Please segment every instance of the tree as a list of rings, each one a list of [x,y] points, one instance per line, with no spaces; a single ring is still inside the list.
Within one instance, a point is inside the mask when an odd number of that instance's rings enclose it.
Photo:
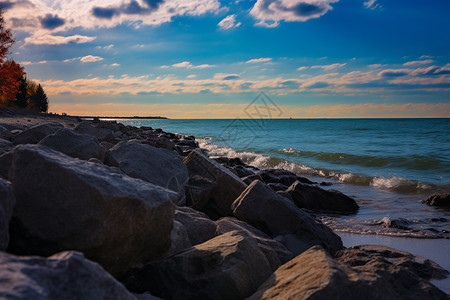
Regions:
[[[19,107],[21,108],[25,108],[27,105],[28,96],[27,89],[27,81],[25,77],[22,77],[20,80],[20,85],[19,83],[18,91],[16,95],[16,100],[15,104]]]
[[[38,111],[45,112],[45,114],[48,110],[48,99],[41,85],[39,83],[37,90],[36,89],[36,94],[32,97],[32,101],[33,101],[35,106],[40,110]]]
[[[0,65],[0,97],[1,103],[5,104],[9,104],[14,103],[16,95],[18,91],[21,80],[25,74],[23,70],[23,67],[18,64],[12,60],[8,60]]]
[[[3,11],[0,6],[0,63],[3,63],[8,53],[10,48],[15,42],[12,37],[12,34],[10,30],[5,28],[4,25]]]

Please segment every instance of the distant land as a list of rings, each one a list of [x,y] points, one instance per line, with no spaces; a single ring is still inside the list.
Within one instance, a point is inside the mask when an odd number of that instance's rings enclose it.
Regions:
[[[109,116],[74,116],[70,115],[70,117],[73,117],[85,119],[168,119],[167,117],[155,116],[146,116],[142,117],[138,116],[127,117]],[[67,116],[69,116],[68,114]]]

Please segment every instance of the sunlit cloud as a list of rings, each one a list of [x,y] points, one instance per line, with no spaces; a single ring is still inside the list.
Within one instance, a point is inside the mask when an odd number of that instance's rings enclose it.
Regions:
[[[410,61],[403,64],[405,66],[417,66],[421,65],[430,64],[434,63],[434,60],[428,59],[426,60]]]
[[[83,63],[97,62],[100,61],[104,60],[102,57],[90,55],[89,55],[82,57],[78,57],[64,60],[63,62],[70,62],[77,61],[77,60]]]
[[[194,65],[191,63],[187,61],[182,62],[178,63],[172,65],[172,67],[179,68],[196,69],[201,69],[215,67],[215,65],[204,64],[198,65]],[[166,68],[169,66],[161,66],[161,68]]]
[[[80,35],[65,36],[61,36],[48,34],[36,34],[31,36],[24,39],[25,44],[46,45],[58,45],[72,43],[79,44],[88,43],[96,39],[96,37],[92,37]]]
[[[236,22],[235,16],[234,14],[226,17],[218,23],[218,25],[221,29],[226,30],[234,28],[237,28],[241,26],[241,22]]]
[[[327,71],[335,69],[340,68],[346,65],[348,63],[333,63],[335,64],[325,65],[319,65],[311,66],[312,69],[316,69],[319,68]]]
[[[251,59],[245,62],[245,63],[249,64],[260,63],[268,62],[272,61],[272,58],[254,58],[256,59]]]

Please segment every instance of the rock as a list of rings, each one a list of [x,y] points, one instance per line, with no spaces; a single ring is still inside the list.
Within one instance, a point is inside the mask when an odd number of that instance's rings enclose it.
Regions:
[[[421,202],[431,206],[450,207],[450,193],[445,193],[447,194],[435,194],[430,196]]]
[[[291,194],[285,191],[277,191],[276,193],[279,195],[284,197],[290,201],[293,202],[293,198],[292,198]]]
[[[81,253],[73,252],[62,252],[54,255],[48,258],[38,257],[19,257],[6,253],[0,252],[0,292],[0,298],[5,299],[111,299],[125,299],[133,300],[137,298],[132,294],[119,282],[110,275],[99,265],[84,258]]]
[[[160,135],[156,136],[152,135],[153,136],[148,136],[144,141],[143,139],[142,143],[145,144],[158,148],[164,148],[169,150],[173,150],[175,147],[175,143],[171,141],[172,140],[164,135]]]
[[[91,158],[86,161],[93,163],[103,164],[104,163],[100,160],[96,158]]]
[[[391,269],[393,273],[383,272],[378,273],[380,266],[371,265],[352,268],[331,258],[320,246],[314,246],[282,266],[260,286],[257,292],[252,295],[248,300],[267,299],[364,299],[368,300],[393,299],[449,299],[444,293],[426,281],[422,280],[414,274],[400,267],[395,267]]]
[[[17,201],[11,225],[11,238],[9,252],[22,255],[40,255],[47,256],[63,250],[75,250],[83,252],[85,256],[99,263],[114,276],[133,266],[159,258],[169,249],[174,207],[173,202],[177,197],[176,193],[118,172],[106,166],[75,159],[40,145],[23,145],[15,148],[10,176]]]
[[[281,265],[294,258],[294,254],[290,251],[282,244],[276,240],[272,239],[267,235],[261,231],[245,222],[239,220],[235,218],[229,217],[225,217],[216,221],[217,227],[217,234],[220,235],[232,231],[236,230],[244,232],[248,235],[254,238],[258,241],[258,245],[260,249],[266,256],[270,264],[273,271],[274,271]]]
[[[256,174],[247,176],[241,178],[247,185],[251,184],[254,180],[258,180],[264,182],[264,181],[260,175]]]
[[[207,209],[220,216],[226,216],[231,215],[231,205],[233,202],[247,186],[242,180],[230,171],[215,161],[205,156],[200,149],[195,149],[183,160],[188,169],[190,176],[199,175],[212,181],[214,185],[209,196],[208,202],[209,206]]]
[[[318,223],[302,210],[285,198],[279,195],[266,185],[256,179],[235,201],[232,205],[233,213],[236,217],[256,227],[272,237],[288,235],[298,240],[294,248],[290,247],[292,243],[285,245],[289,250],[295,254],[299,254],[314,245],[321,245],[332,254],[343,248],[342,241],[333,231],[323,224]]]
[[[175,220],[174,219],[171,234],[171,243],[170,248],[167,254],[169,256],[177,253],[192,246],[187,232],[185,226],[181,223]]]
[[[410,230],[410,228],[411,222],[406,219],[401,218],[397,219],[391,219],[387,217],[384,218],[378,222],[378,224],[388,228],[395,228],[405,230]]]
[[[121,142],[109,150],[110,155],[118,164],[118,166],[123,172],[132,177],[141,179],[151,183],[174,191],[178,193],[183,200],[184,198],[184,187],[188,180],[189,176],[188,171],[181,157],[173,151],[166,149],[156,148],[149,145],[141,144],[137,142]]]
[[[327,212],[350,213],[356,213],[359,208],[355,200],[338,191],[332,190],[325,190],[318,187],[306,184],[296,181],[291,185],[287,191],[291,195],[294,202],[298,207],[316,211]]]
[[[22,144],[36,144],[38,143],[47,136],[53,134],[58,131],[64,128],[61,124],[57,123],[48,123],[44,124],[33,126],[12,137],[12,141],[15,145]]]
[[[115,137],[112,129],[105,128],[101,128],[92,126],[90,122],[81,122],[75,129],[76,132],[83,134],[87,134],[96,137],[100,142],[102,141],[106,141],[110,142],[115,143]]]
[[[339,253],[337,260],[353,267],[368,265],[372,264],[375,260],[379,264],[392,265],[404,268],[425,280],[438,279],[445,279],[450,273],[434,262],[421,256],[412,254],[408,252],[381,245],[358,245],[345,249]]]
[[[285,185],[286,186],[290,186],[296,181],[297,181],[308,184],[313,184],[313,182],[306,178],[300,177],[298,176],[294,173],[286,170],[280,169],[267,169],[269,170],[265,170],[258,173],[266,184],[271,183],[280,183]]]
[[[9,183],[4,180],[0,178],[0,250],[3,251],[7,249],[9,241],[9,223],[11,219],[13,213],[13,209],[16,201],[13,192],[13,190]]]
[[[38,143],[70,156],[81,159],[86,160],[93,158],[99,159],[101,154],[100,146],[96,138],[90,135],[83,134],[64,128],[55,133],[48,136]]]
[[[196,245],[205,242],[210,239],[216,236],[216,224],[205,214],[188,207],[177,207],[175,210],[174,219],[184,225],[186,231],[190,241],[191,245]]]
[[[8,129],[1,125],[0,126],[0,138],[10,141],[12,137],[12,133]]]
[[[0,155],[1,155],[11,150],[14,146],[14,144],[9,141],[2,138],[0,138]]]
[[[167,299],[243,299],[251,295],[258,287],[272,272],[265,256],[259,249],[256,240],[237,231],[233,231],[216,237],[204,243],[195,246],[173,256],[167,258],[160,262],[151,264],[136,272],[131,276],[123,280],[128,289],[135,292],[149,291],[154,295]]]
[[[268,183],[267,186],[268,186],[274,190],[275,191],[286,191],[288,188],[288,186],[283,185],[285,184],[277,183]]]
[[[4,179],[8,179],[9,177],[9,170],[12,162],[13,154],[13,149],[11,149],[11,150],[7,152],[0,155],[0,177]]]
[[[186,191],[186,204],[194,209],[199,210],[205,206],[208,201],[212,196],[213,191],[215,186],[215,182],[213,180],[205,178],[200,175],[194,175],[189,177],[188,183],[185,187]]]

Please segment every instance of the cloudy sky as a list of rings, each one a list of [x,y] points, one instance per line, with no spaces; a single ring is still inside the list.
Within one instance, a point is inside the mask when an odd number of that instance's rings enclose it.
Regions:
[[[17,41],[11,53],[12,58],[24,65],[28,76],[42,84],[50,99],[50,112],[64,112],[77,115],[159,115],[175,118],[232,118],[245,115],[243,110],[261,92],[265,92],[283,112],[283,117],[450,117],[450,0],[259,0],[255,1],[243,0],[228,1],[210,0],[0,0],[0,4],[6,11],[5,18]]]

